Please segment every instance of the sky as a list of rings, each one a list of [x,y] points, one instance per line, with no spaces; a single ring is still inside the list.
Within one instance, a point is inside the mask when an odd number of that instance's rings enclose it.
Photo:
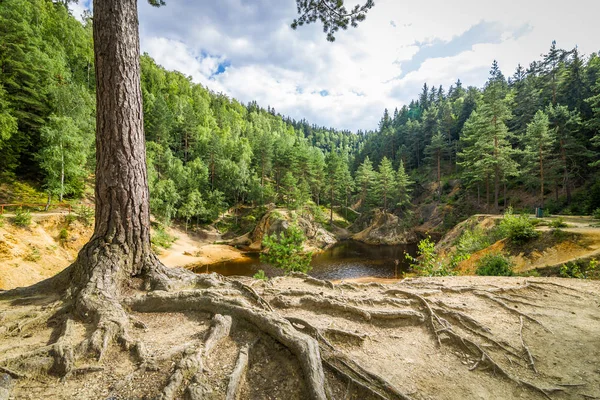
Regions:
[[[147,53],[168,70],[177,70],[192,77],[193,81],[245,103],[255,100],[263,107],[272,106],[278,113],[319,125],[355,131],[375,129],[385,109],[399,108],[418,96],[423,84],[448,87],[459,79],[467,86],[482,86],[487,79],[492,61],[496,59],[505,75],[510,77],[519,63],[526,67],[548,50],[554,39],[560,48],[571,49],[577,46],[584,55],[600,51],[600,24],[597,19],[600,14],[600,0],[378,0],[358,28],[338,32],[334,43],[328,43],[320,25],[314,24],[291,30],[290,25],[297,14],[296,1],[290,0],[168,0],[165,7],[155,8],[140,0],[139,9],[141,51]],[[91,0],[82,0],[72,6],[73,14],[78,17]],[[361,0],[344,0],[349,9]]]

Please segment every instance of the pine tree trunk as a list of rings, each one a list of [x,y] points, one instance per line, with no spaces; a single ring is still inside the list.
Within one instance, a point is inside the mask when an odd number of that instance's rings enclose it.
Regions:
[[[61,202],[63,201],[64,189],[65,172],[64,167],[64,152],[62,144],[60,145],[61,157],[61,178],[60,197],[59,201]]]
[[[544,171],[542,151],[542,146],[541,143],[539,148],[540,150],[539,156],[540,166],[540,174],[541,182],[540,197],[541,201],[540,206],[542,209],[544,206]]]
[[[71,284],[78,288],[86,287],[85,292],[92,295],[118,292],[124,281],[159,262],[151,251],[149,197],[146,166],[140,77],[138,20],[136,0],[94,0],[94,47],[95,53],[97,116],[96,149],[95,224],[93,236],[80,252],[77,260],[72,267]]]

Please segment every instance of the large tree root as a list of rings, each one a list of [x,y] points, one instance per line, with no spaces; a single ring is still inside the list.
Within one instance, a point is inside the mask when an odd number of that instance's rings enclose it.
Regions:
[[[185,396],[190,399],[204,398],[210,385],[205,369],[205,363],[212,350],[234,330],[249,324],[287,348],[295,357],[301,368],[308,398],[323,400],[332,397],[331,386],[326,377],[333,377],[368,398],[385,399],[409,399],[407,395],[384,378],[366,369],[342,352],[350,346],[359,349],[370,335],[356,330],[347,330],[345,320],[351,326],[369,325],[384,332],[404,326],[423,327],[438,345],[440,350],[450,347],[452,353],[468,355],[468,369],[486,371],[547,398],[554,392],[567,390],[566,386],[539,384],[541,375],[534,356],[523,335],[525,327],[531,323],[551,332],[535,314],[528,314],[527,309],[542,310],[535,297],[548,286],[575,296],[573,288],[529,282],[521,285],[506,287],[483,286],[467,287],[417,281],[390,286],[343,283],[336,285],[300,274],[293,275],[306,285],[283,288],[272,283],[251,285],[242,280],[221,277],[215,274],[197,275],[178,269],[156,268],[143,276],[140,287],[160,289],[143,295],[134,287],[132,295],[115,296],[110,279],[92,279],[79,291],[73,294],[58,312],[54,305],[55,340],[48,345],[27,353],[0,359],[0,371],[11,371],[12,377],[26,376],[13,367],[21,360],[45,354],[53,360],[51,372],[65,379],[73,375],[101,371],[102,365],[76,366],[79,356],[92,353],[101,363],[111,343],[116,342],[137,362],[138,369],[123,380],[128,382],[139,372],[155,370],[167,362],[176,361],[160,393],[160,398],[167,400]],[[214,316],[204,341],[193,340],[174,347],[160,356],[149,355],[132,328],[147,330],[146,323],[130,315],[129,310],[142,313],[187,312],[207,312]],[[472,300],[494,305],[513,318],[518,318],[517,343],[498,338],[490,328],[472,316],[467,307],[439,296],[448,294],[455,296],[470,296]],[[251,341],[241,343],[224,394],[228,400],[237,399],[242,391],[250,363]],[[14,335],[48,320],[47,315],[31,313],[26,319],[13,325],[10,334]],[[77,344],[73,330],[78,320],[84,320],[94,328],[83,342]],[[305,315],[333,315],[336,322],[314,324]],[[505,357],[511,364],[500,363]],[[116,395],[122,386],[118,386],[113,391]],[[401,337],[386,332],[387,337]]]
[[[127,299],[126,303],[135,311],[143,312],[199,310],[215,313],[223,313],[247,321],[289,348],[298,359],[302,368],[310,397],[316,400],[325,400],[325,381],[318,344],[314,339],[298,331],[286,320],[275,314],[253,307],[244,300],[236,299],[229,299],[217,293],[206,291],[184,291],[176,293],[154,292],[142,297]]]

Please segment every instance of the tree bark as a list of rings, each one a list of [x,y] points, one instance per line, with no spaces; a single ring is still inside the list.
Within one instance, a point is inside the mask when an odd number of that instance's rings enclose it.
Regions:
[[[117,294],[123,283],[132,276],[140,275],[144,268],[159,264],[151,249],[149,198],[140,78],[138,21],[136,0],[94,0],[94,40],[96,83],[97,117],[96,146],[95,224],[93,236],[80,252],[77,260],[70,269],[70,285],[88,294],[111,296]]]

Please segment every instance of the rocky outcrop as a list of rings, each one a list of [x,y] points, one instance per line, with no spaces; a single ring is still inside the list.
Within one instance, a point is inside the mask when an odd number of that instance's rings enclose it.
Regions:
[[[351,237],[354,240],[373,245],[393,245],[414,243],[418,241],[418,237],[413,230],[407,227],[399,217],[393,214],[385,213],[377,209],[365,213],[349,228],[352,232],[358,232]]]
[[[253,231],[234,240],[229,243],[235,245],[247,246],[250,250],[259,251],[262,249],[262,242],[265,235],[279,234],[286,231],[292,224],[296,223],[306,236],[305,251],[313,251],[327,248],[335,244],[339,240],[334,234],[324,229],[322,225],[315,221],[312,215],[308,213],[301,214],[285,209],[272,209],[265,214],[258,223]]]

